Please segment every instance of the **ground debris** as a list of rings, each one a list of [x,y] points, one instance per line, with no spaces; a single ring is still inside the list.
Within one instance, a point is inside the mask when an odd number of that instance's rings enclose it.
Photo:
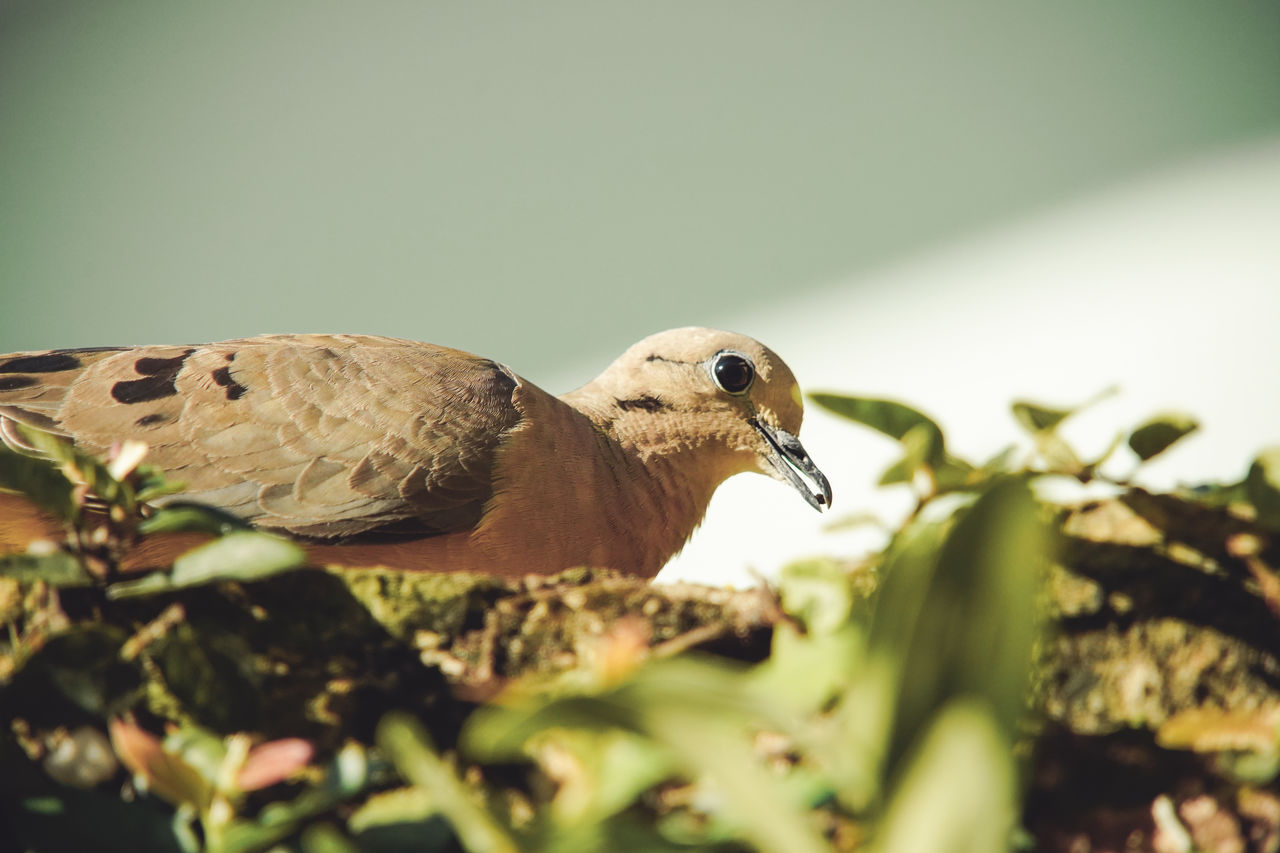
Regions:
[[[1025,821],[1040,850],[1080,852],[1137,850],[1236,853],[1280,850],[1280,731],[1274,723],[1280,703],[1280,627],[1256,570],[1245,561],[1272,557],[1272,539],[1241,515],[1171,495],[1155,495],[1136,489],[1122,497],[1083,505],[1066,515],[1059,563],[1050,573],[1045,603],[1052,630],[1039,647],[1034,675],[1034,704],[1041,721]],[[1256,536],[1245,553],[1240,550],[1241,535]]]

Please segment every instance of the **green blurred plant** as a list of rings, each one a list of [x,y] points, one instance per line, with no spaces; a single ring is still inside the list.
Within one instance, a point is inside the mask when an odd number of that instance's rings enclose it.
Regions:
[[[251,851],[286,845],[312,853],[355,850],[648,851],[703,849],[785,851],[868,849],[885,853],[1006,850],[1015,842],[1023,781],[1014,746],[1026,712],[1030,661],[1039,633],[1036,592],[1054,550],[1052,508],[1037,499],[1036,481],[1051,476],[1105,482],[1136,498],[1145,493],[1100,469],[1127,445],[1136,470],[1197,429],[1194,420],[1178,413],[1154,417],[1117,438],[1101,457],[1085,459],[1059,431],[1079,409],[1015,402],[1012,415],[1030,439],[978,464],[953,453],[935,420],[899,402],[819,393],[818,405],[896,440],[901,454],[879,481],[914,490],[917,506],[880,555],[856,575],[834,560],[809,560],[786,567],[775,588],[779,611],[767,660],[750,667],[701,653],[669,654],[652,647],[642,615],[611,625],[568,672],[520,680],[469,714],[455,749],[438,750],[420,719],[397,711],[382,718],[372,751],[350,742],[326,763],[313,762],[310,747],[292,738],[254,746],[248,735],[217,736],[185,724],[161,739],[118,717],[109,725],[116,753],[141,786],[176,808],[172,834],[184,850]],[[253,580],[297,563],[291,545],[246,531],[237,523],[195,507],[144,508],[146,501],[172,491],[131,452],[102,465],[56,442],[42,448],[57,464],[0,454],[0,487],[22,490],[69,522],[74,583],[102,582],[83,562],[104,512],[121,546],[164,529],[199,529],[226,535],[155,576],[108,586],[111,596],[141,595],[219,579]],[[1280,748],[1274,714],[1267,710],[1174,718],[1157,735],[1166,747],[1229,754],[1232,773],[1265,782],[1275,776]],[[1177,502],[1250,520],[1258,534],[1280,530],[1280,448],[1260,453],[1242,482],[1187,491]],[[1231,540],[1270,601],[1280,608],[1280,582],[1249,537]],[[67,566],[0,563],[0,573],[56,584]],[[868,572],[879,580],[870,602],[861,593]]]
[[[527,760],[555,794],[523,824],[486,813],[510,842],[525,850],[654,850],[741,844],[764,851],[821,851],[866,844],[891,853],[937,849],[995,850],[1005,848],[1015,825],[1018,779],[1013,750],[1036,630],[1035,596],[1049,550],[1047,528],[1027,482],[1035,473],[967,463],[947,451],[942,431],[928,418],[900,404],[826,396],[833,408],[859,421],[869,421],[901,442],[905,454],[881,481],[919,484],[921,506],[882,555],[882,588],[869,616],[852,591],[852,578],[831,561],[810,561],[790,566],[779,579],[778,600],[788,617],[776,625],[769,660],[749,669],[694,655],[652,660],[646,650],[609,635],[602,644],[634,649],[629,664],[516,687],[471,716],[460,740],[461,755],[482,765]],[[400,739],[385,744],[398,768],[410,761],[440,762],[427,740],[403,720],[388,720]],[[456,824],[474,820],[471,810],[454,816],[442,805],[442,815]],[[607,648],[597,657],[616,661],[627,657]]]
[[[1130,478],[1104,477],[1099,470],[1126,443],[1142,465],[1198,429],[1198,421],[1183,412],[1171,412],[1154,416],[1125,434],[1121,432],[1100,456],[1086,462],[1062,435],[1061,428],[1075,416],[1116,392],[1109,388],[1077,406],[1058,407],[1022,400],[1016,401],[1010,406],[1014,419],[1032,441],[1030,449],[1012,443],[984,463],[976,464],[948,453],[941,429],[929,415],[897,401],[817,392],[810,398],[824,409],[899,441],[904,455],[881,475],[880,485],[910,484],[916,491],[921,505],[933,498],[951,492],[972,491],[994,476],[1017,472],[1029,475],[1067,476],[1085,483],[1097,479],[1125,486]]]
[[[305,821],[329,811],[334,805],[363,790],[368,780],[368,764],[364,749],[356,743],[346,744],[324,768],[309,766],[315,751],[305,739],[289,738],[253,745],[250,736],[239,733],[223,738],[190,724],[174,728],[163,740],[127,720],[116,718],[109,725],[110,740],[117,756],[133,776],[136,785],[174,805],[173,832],[181,848],[186,852],[233,853],[261,850],[297,833]],[[311,771],[309,781],[292,800],[276,800],[253,816],[242,814],[248,794],[280,784]]]
[[[303,565],[305,556],[301,548],[286,540],[255,531],[237,518],[216,508],[188,503],[154,506],[153,501],[182,492],[183,485],[169,480],[155,467],[144,463],[147,445],[129,440],[112,447],[104,461],[79,449],[67,440],[42,431],[19,427],[22,436],[37,453],[25,455],[0,444],[0,489],[19,494],[64,524],[66,538],[22,554],[0,554],[0,576],[43,581],[56,587],[110,583],[108,594],[115,597],[193,585],[221,579],[251,580]],[[144,537],[179,532],[207,533],[218,538],[181,556],[168,571],[157,572],[144,578],[118,582],[118,569],[124,557]]]
[[[1130,478],[1104,476],[1100,468],[1126,444],[1141,467],[1196,429],[1195,420],[1178,413],[1157,416],[1120,435],[1100,457],[1085,460],[1061,435],[1059,428],[1085,406],[1060,409],[1020,400],[1012,414],[1031,439],[1030,448],[1011,447],[982,464],[967,461],[948,449],[942,429],[929,416],[896,401],[819,394],[819,405],[897,440],[903,453],[879,479],[882,485],[907,484],[917,494],[917,507],[876,563],[882,582],[868,618],[851,593],[850,577],[834,563],[814,561],[789,566],[779,581],[778,598],[789,618],[776,625],[770,659],[748,670],[689,655],[673,660],[650,660],[640,651],[627,675],[519,685],[473,715],[463,732],[460,755],[484,765],[526,759],[554,793],[543,810],[534,806],[524,821],[503,820],[498,809],[482,813],[504,840],[495,847],[473,841],[470,849],[574,850],[579,849],[652,850],[742,843],[759,850],[826,850],[868,845],[877,851],[1004,850],[1015,843],[1022,779],[1013,746],[1024,714],[1031,653],[1038,636],[1036,595],[1053,546],[1049,516],[1031,488],[1038,478],[1062,476],[1126,487]],[[1245,483],[1205,493],[1237,495],[1252,488],[1258,515],[1265,518],[1280,454],[1262,454]],[[398,744],[385,744],[399,768],[412,752],[421,762],[442,763],[426,738],[403,719],[386,721],[399,732]],[[473,821],[477,813],[455,815],[441,805],[446,820]],[[484,803],[483,784],[472,791]]]

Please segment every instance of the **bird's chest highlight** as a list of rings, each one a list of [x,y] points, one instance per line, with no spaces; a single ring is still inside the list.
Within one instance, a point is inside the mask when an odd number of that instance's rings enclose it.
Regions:
[[[579,565],[604,566],[641,574],[654,574],[684,540],[664,512],[662,491],[652,472],[598,430],[583,414],[553,397],[532,394],[519,401],[526,419],[505,437],[495,457],[494,493],[473,538],[490,559],[532,572],[552,572]]]

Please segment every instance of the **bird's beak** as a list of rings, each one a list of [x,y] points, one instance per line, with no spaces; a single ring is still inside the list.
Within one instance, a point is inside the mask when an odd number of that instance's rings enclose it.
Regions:
[[[751,423],[764,438],[770,449],[767,459],[774,469],[778,478],[793,485],[813,508],[821,511],[830,506],[832,498],[831,486],[827,478],[812,461],[797,437],[782,429],[771,427],[757,419],[752,419]]]

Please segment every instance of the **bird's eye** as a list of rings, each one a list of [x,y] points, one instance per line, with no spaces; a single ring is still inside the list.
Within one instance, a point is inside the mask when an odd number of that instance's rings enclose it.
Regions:
[[[746,392],[751,385],[755,376],[755,371],[751,362],[746,358],[736,353],[726,352],[718,355],[713,364],[712,371],[715,382],[721,389],[731,394],[741,394]]]

